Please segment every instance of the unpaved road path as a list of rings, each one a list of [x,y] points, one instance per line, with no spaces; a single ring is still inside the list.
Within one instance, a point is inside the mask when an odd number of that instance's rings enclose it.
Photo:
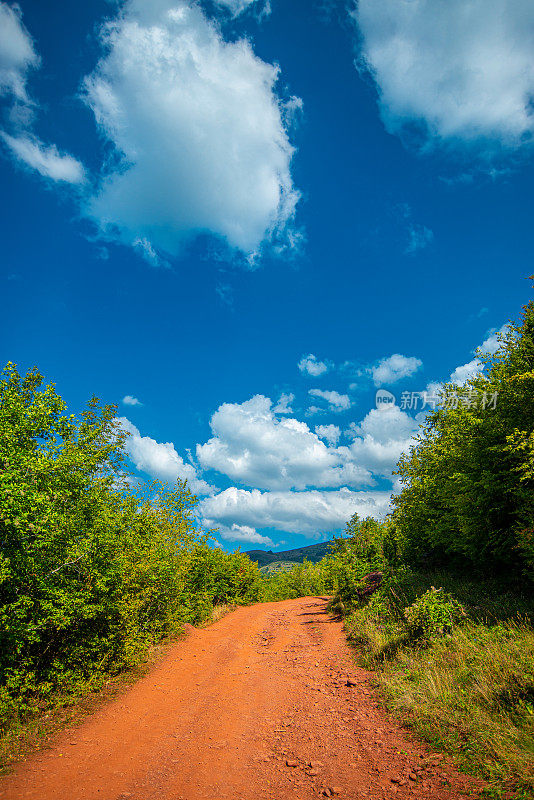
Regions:
[[[437,759],[428,761],[429,752],[378,709],[368,682],[369,675],[356,667],[347,647],[340,623],[328,616],[324,597],[299,599],[240,608],[209,628],[194,630],[185,640],[178,642],[149,674],[83,723],[62,733],[50,749],[41,751],[18,766],[14,773],[0,780],[1,800],[225,800],[308,800],[337,795],[342,800],[422,797],[441,800],[464,797],[474,785]]]

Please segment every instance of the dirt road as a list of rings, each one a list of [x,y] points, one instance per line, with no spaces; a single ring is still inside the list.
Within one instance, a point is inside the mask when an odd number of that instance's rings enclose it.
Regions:
[[[225,800],[310,800],[317,797],[362,798],[461,798],[474,786],[438,759],[431,759],[424,746],[411,739],[375,705],[367,674],[355,667],[340,625],[328,616],[324,598],[302,598],[238,609],[207,629],[196,630],[177,644],[147,676],[79,726],[63,733],[51,749],[37,753],[0,782],[1,800]]]

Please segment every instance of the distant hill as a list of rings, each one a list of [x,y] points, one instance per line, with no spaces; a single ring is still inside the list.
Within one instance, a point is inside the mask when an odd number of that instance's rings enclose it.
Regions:
[[[256,562],[260,568],[275,562],[282,562],[301,563],[306,559],[311,562],[316,563],[330,553],[329,542],[320,543],[290,550],[277,552],[260,550],[252,550],[245,553],[251,560]]]

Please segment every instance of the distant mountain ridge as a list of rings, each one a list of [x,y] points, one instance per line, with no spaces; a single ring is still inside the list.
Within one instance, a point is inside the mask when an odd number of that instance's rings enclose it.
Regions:
[[[275,552],[271,551],[257,550],[245,551],[251,560],[256,562],[260,568],[265,566],[274,562],[284,562],[301,563],[306,559],[311,562],[316,563],[330,553],[329,542],[320,543],[290,550]]]

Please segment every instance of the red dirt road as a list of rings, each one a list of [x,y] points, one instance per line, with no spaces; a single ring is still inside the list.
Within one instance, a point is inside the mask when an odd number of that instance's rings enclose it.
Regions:
[[[465,797],[475,786],[437,758],[433,760],[424,746],[411,738],[376,706],[366,673],[355,666],[339,623],[328,616],[323,598],[303,598],[237,609],[209,628],[194,630],[188,638],[177,643],[151,672],[119,697],[79,725],[62,733],[50,750],[41,751],[18,766],[13,774],[0,780],[1,800],[222,800],[305,800],[334,796],[344,799],[425,798],[440,800]]]

